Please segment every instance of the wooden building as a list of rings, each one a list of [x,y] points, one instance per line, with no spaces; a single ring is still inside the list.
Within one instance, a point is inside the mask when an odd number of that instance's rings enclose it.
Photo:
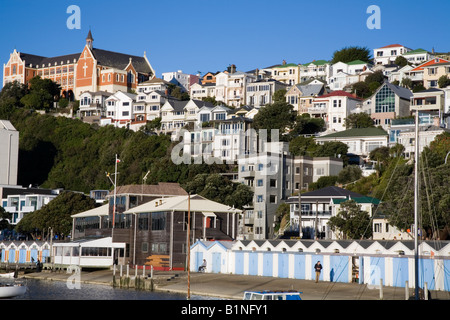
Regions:
[[[111,263],[153,266],[156,269],[184,269],[186,264],[187,242],[187,232],[189,205],[191,210],[191,244],[199,239],[206,240],[234,240],[237,236],[238,215],[241,211],[195,195],[188,200],[188,194],[176,183],[160,183],[156,185],[134,185],[118,187],[116,191],[116,213],[113,219],[114,196],[109,194],[109,203],[97,208],[73,215],[73,241],[79,241],[89,239],[94,240],[108,237],[112,239]]]

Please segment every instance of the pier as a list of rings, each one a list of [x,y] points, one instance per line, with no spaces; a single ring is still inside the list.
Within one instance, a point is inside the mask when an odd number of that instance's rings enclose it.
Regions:
[[[191,295],[207,296],[220,299],[242,300],[244,291],[251,290],[266,290],[270,289],[287,290],[298,290],[303,292],[302,300],[407,300],[406,291],[404,287],[387,287],[373,288],[364,284],[321,281],[318,283],[308,280],[259,276],[191,272],[189,284]],[[148,269],[144,276],[142,269],[128,269],[124,266],[120,275],[120,269],[112,270],[81,271],[78,275],[74,272],[60,271],[56,272],[44,271],[36,273],[26,273],[20,277],[52,281],[66,281],[70,284],[76,282],[81,286],[85,283],[114,286],[121,288],[127,288],[131,290],[151,290],[156,292],[187,293],[188,283],[188,276],[186,271],[155,271],[151,273]],[[446,291],[431,291],[429,298],[433,300],[450,300],[450,293]],[[412,296],[413,292],[409,289],[408,296]]]

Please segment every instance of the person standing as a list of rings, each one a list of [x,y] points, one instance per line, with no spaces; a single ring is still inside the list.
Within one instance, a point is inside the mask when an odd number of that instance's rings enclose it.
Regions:
[[[316,275],[315,282],[318,283],[320,275],[322,268],[322,266],[320,262],[321,261],[317,261],[317,262],[314,267]]]

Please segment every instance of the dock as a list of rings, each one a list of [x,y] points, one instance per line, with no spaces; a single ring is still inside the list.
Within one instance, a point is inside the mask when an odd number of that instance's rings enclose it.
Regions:
[[[301,290],[303,300],[406,300],[407,295],[412,296],[414,290],[397,287],[372,288],[364,284],[321,281],[319,283],[309,280],[242,275],[206,273],[191,272],[189,284],[190,295],[197,295],[220,299],[241,300],[245,290]],[[188,285],[188,276],[186,271],[154,271],[151,278],[150,274],[134,276],[141,270],[130,270],[128,276],[125,274],[121,276],[111,270],[99,270],[95,271],[81,271],[77,279],[81,285],[85,283],[114,286],[125,288],[175,293],[187,293]],[[58,281],[67,281],[75,278],[72,273],[43,271],[34,273],[26,273],[20,276],[25,278]],[[450,300],[450,291],[430,291],[431,300]]]

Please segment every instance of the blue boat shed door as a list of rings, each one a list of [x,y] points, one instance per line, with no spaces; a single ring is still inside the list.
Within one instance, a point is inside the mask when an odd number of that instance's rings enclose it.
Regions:
[[[220,273],[221,271],[221,253],[219,252],[213,252],[212,255],[212,272],[216,273]]]

